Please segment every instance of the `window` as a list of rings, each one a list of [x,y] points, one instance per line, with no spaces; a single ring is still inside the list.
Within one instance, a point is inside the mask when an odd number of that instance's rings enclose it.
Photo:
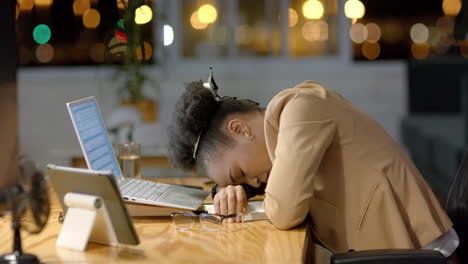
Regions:
[[[125,59],[124,52],[129,52],[145,63],[152,63],[152,54],[154,49],[153,32],[153,13],[152,2],[148,0],[92,0],[18,0],[16,15],[17,38],[19,54],[19,64],[23,66],[66,65],[89,65],[107,63],[122,63]],[[129,14],[130,7],[138,8],[134,13]],[[131,26],[130,21],[134,21]]]
[[[403,0],[381,1],[361,0],[365,8],[365,15],[360,19],[354,21],[349,32],[352,40],[354,61],[369,60],[410,59],[412,58],[421,59],[431,57],[463,57],[468,58],[468,40],[455,40],[454,33],[455,19],[461,9],[461,0],[417,0],[407,1]]]
[[[290,54],[295,57],[310,56],[318,56],[337,53],[337,19],[338,7],[337,0],[311,0],[307,1],[301,0],[291,0],[291,6],[288,10],[289,14],[289,26]]]
[[[191,0],[182,0],[182,14],[181,12],[183,39],[183,57],[208,58],[229,56],[230,57],[255,57],[277,56],[282,55],[282,49],[286,49],[283,53],[296,57],[329,55],[337,53],[337,0],[292,0],[288,1],[278,0],[233,0],[219,1],[207,0],[203,1]],[[286,31],[281,30],[283,22],[286,27]],[[283,12],[288,19],[281,19]],[[291,3],[289,6],[283,3]],[[318,13],[316,7],[320,8]]]

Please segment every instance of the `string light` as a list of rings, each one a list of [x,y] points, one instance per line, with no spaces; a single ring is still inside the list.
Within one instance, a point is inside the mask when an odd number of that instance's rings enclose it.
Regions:
[[[42,44],[37,47],[35,52],[36,58],[40,63],[47,63],[51,61],[53,59],[54,55],[54,48],[49,44]]]
[[[34,0],[34,4],[38,7],[47,8],[52,5],[53,0]]]
[[[322,21],[317,22],[309,21],[303,25],[302,30],[302,34],[304,38],[308,41],[324,41],[328,39],[328,24]]]
[[[152,48],[150,44],[146,42],[143,43],[144,53],[144,60],[148,60],[152,58]],[[139,60],[143,60],[143,54],[141,45],[140,44],[136,50],[136,55],[138,59]]]
[[[76,16],[82,16],[89,8],[90,10],[90,4],[89,0],[74,0],[73,5],[73,11]]]
[[[361,1],[357,0],[348,0],[345,4],[345,14],[348,18],[353,19],[359,19],[363,17],[365,13],[365,7],[363,3]]]
[[[206,24],[213,23],[216,21],[217,17],[217,12],[216,8],[209,4],[204,4],[206,5],[203,5],[198,9],[198,13],[197,13],[199,21]]]
[[[365,42],[362,47],[362,52],[363,56],[369,60],[375,60],[380,54],[380,47],[379,43],[373,43]]]
[[[422,43],[423,44],[412,43],[411,48],[412,55],[417,59],[422,59],[428,57],[430,52],[430,48],[428,44]]]
[[[84,13],[82,18],[83,24],[86,28],[88,28],[93,29],[98,27],[100,23],[100,15],[98,11],[96,9],[90,8]]]
[[[123,10],[124,9],[128,6],[128,0],[115,0],[117,1],[117,5],[119,9]]]
[[[323,16],[324,12],[324,8],[322,3],[320,1],[316,0],[307,0],[303,5],[302,9],[304,17],[305,17],[309,19],[319,19]]]
[[[173,28],[169,25],[164,25],[163,27],[164,45],[164,46],[168,46],[172,44],[174,40],[174,33]]]
[[[33,31],[33,39],[39,44],[44,44],[48,42],[50,40],[51,36],[51,32],[50,27],[44,24],[40,24],[36,26]]]
[[[143,5],[141,6],[135,10],[135,23],[138,24],[145,24],[151,21],[152,17],[153,17],[153,13],[151,9],[148,5]]]
[[[89,51],[89,55],[92,60],[96,62],[100,63],[104,62],[105,58],[105,56],[106,46],[102,43],[97,43],[93,44]]]
[[[191,15],[191,19],[190,19],[192,27],[195,29],[200,30],[204,29],[209,25],[206,23],[202,23],[198,18],[198,10]]]
[[[367,42],[374,43],[378,42],[380,40],[381,36],[381,30],[379,26],[377,24],[373,23],[370,23],[366,25],[366,26],[368,34],[367,38]]]
[[[358,44],[362,43],[367,40],[368,36],[368,32],[367,27],[360,23],[355,23],[357,24],[353,24],[350,29],[349,34],[352,41]]]
[[[22,11],[31,11],[33,9],[34,5],[34,1],[32,0],[20,0],[19,3],[21,12]]]
[[[418,43],[418,44],[425,43],[429,38],[429,32],[428,27],[421,23],[417,23],[412,26],[410,32],[410,36],[413,42]]]
[[[289,22],[288,20],[289,27],[294,27],[298,22],[298,15],[296,11],[292,8],[289,8],[288,10]]]
[[[443,13],[449,16],[457,16],[461,9],[462,5],[462,4],[461,0],[444,0],[442,4]]]

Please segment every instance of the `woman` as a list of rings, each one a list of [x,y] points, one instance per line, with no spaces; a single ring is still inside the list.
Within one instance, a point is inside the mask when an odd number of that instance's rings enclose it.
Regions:
[[[219,184],[214,198],[216,211],[221,214],[238,213],[245,209],[247,196],[242,185],[260,189],[266,184],[264,205],[266,213],[276,228],[289,229],[303,222],[310,215],[316,239],[333,252],[345,252],[351,249],[358,250],[398,248],[429,248],[438,250],[448,257],[454,252],[458,244],[458,238],[449,219],[424,180],[406,154],[375,121],[335,92],[312,81],[306,81],[293,88],[284,90],[275,96],[265,110],[250,102],[218,96],[216,84],[210,75],[208,83],[196,82],[190,83],[176,106],[169,147],[171,160],[174,165],[188,170],[199,169]]]

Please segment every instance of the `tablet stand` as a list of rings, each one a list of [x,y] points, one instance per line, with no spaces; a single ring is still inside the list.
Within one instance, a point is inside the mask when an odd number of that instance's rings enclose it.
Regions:
[[[86,249],[88,241],[91,241],[114,246],[118,246],[118,240],[105,204],[103,202],[101,197],[92,195],[68,192],[64,197],[64,203],[68,208],[64,220],[63,225],[56,243],[57,246],[60,247],[82,251]]]

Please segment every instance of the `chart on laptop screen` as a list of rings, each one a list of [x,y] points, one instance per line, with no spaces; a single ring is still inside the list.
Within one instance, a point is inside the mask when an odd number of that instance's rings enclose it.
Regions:
[[[121,173],[106,131],[95,100],[91,100],[69,106],[72,114],[76,130],[80,139],[83,148],[86,153],[87,159],[89,164],[93,170],[109,170],[113,172],[114,176],[121,176]]]

